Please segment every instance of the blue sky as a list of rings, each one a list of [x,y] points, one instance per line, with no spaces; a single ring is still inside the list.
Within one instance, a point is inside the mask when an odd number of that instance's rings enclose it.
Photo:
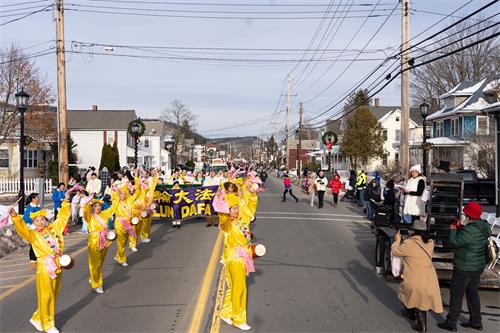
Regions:
[[[321,20],[268,20],[246,19],[238,20],[204,19],[118,15],[67,10],[65,19],[66,51],[82,51],[88,54],[67,54],[67,81],[68,109],[90,108],[95,104],[102,109],[134,109],[142,118],[156,118],[173,99],[181,99],[198,117],[197,131],[208,136],[243,135],[267,136],[283,127],[285,119],[283,112],[273,116],[285,77],[294,67],[295,63],[281,63],[263,64],[240,62],[236,65],[225,62],[183,61],[117,57],[109,54],[126,54],[156,56],[166,56],[165,51],[179,57],[179,51],[154,50],[162,54],[117,47],[108,52],[101,46],[70,42],[75,41],[109,45],[244,48],[283,48],[306,49]],[[0,27],[1,47],[14,43],[26,49],[24,53],[29,54],[54,46],[55,26],[52,12],[43,12]],[[319,112],[380,63],[385,56],[383,52],[375,52],[360,57],[378,59],[373,61],[357,62],[322,95],[304,104],[305,118]],[[259,7],[131,4],[108,1],[65,1],[69,9],[93,9],[70,4],[158,9],[232,11],[317,11],[319,14],[292,14],[296,16],[322,16],[327,7]],[[327,70],[331,62],[320,62],[300,86],[295,86],[306,63],[302,62],[291,74],[294,81],[292,110],[296,110],[298,102],[309,100],[323,90],[350,62],[336,62],[323,78],[307,90],[302,90],[315,81]],[[442,17],[419,11],[428,11],[447,14],[470,1],[460,0],[420,0],[412,2],[411,7],[417,10],[411,14],[410,38]],[[399,7],[367,47],[367,50],[385,49],[388,55],[400,44],[401,16]],[[339,28],[328,49],[343,49],[365,18],[346,18],[342,23],[331,20]],[[387,17],[371,17],[348,48],[361,49]],[[246,50],[244,55],[190,53],[189,56],[268,59],[301,59],[302,53],[279,55],[256,55]],[[329,4],[331,0],[235,1],[198,0],[199,3],[250,4]],[[36,58],[36,63],[56,88],[55,54]],[[400,100],[399,79],[378,95],[382,105],[398,105]],[[473,1],[455,15],[466,15],[489,1]],[[392,9],[398,1],[382,0],[377,8]],[[417,39],[417,41],[451,22],[450,18]],[[368,3],[375,4],[378,0],[354,0],[354,4]],[[332,4],[344,6],[353,0],[336,0]],[[356,53],[345,53],[341,58],[352,59]],[[215,131],[210,130],[229,127],[235,124],[241,127]],[[291,124],[297,123],[297,111],[291,117]],[[336,54],[325,54],[323,58],[335,58]],[[14,4],[14,0],[6,0],[1,4]],[[41,1],[24,7],[43,5]],[[366,15],[365,11],[348,15]],[[353,7],[359,9],[370,9],[374,7]],[[277,111],[284,109],[285,104],[281,104]],[[102,52],[109,56],[94,55]],[[0,23],[10,18],[0,18]],[[261,14],[244,14],[249,16]]]

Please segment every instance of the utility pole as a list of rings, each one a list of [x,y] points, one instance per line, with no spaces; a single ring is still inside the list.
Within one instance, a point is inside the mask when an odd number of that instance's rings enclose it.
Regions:
[[[59,181],[67,183],[69,179],[68,164],[68,144],[67,140],[68,136],[67,125],[67,113],[66,90],[65,52],[64,39],[64,11],[63,0],[57,0],[56,11],[56,44],[57,66],[57,83],[58,105],[58,137],[59,147],[58,152],[59,174]]]
[[[409,0],[401,0],[402,6],[402,44],[401,67],[402,72],[401,79],[401,109],[402,115],[401,119],[400,156],[400,169],[405,178],[408,174],[409,170],[409,69],[408,71],[409,66],[408,62],[409,58],[409,53],[408,51],[409,45],[408,41],[409,37],[409,21],[410,17],[409,8]]]
[[[300,171],[301,169],[302,171],[302,162],[300,157],[302,141],[302,117],[303,111],[302,102],[300,102],[299,105],[299,123],[298,136],[297,155],[297,169],[299,173]]]
[[[288,170],[289,166],[289,148],[290,150],[289,143],[290,120],[291,104],[291,85],[292,81],[290,77],[290,75],[288,75],[288,79],[287,100],[287,114],[286,135],[286,149],[287,167]]]

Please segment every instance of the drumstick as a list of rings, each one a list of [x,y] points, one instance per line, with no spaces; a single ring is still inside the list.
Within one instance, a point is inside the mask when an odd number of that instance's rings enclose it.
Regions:
[[[19,197],[17,201],[9,207],[9,209],[14,207],[15,206],[21,201],[22,197]]]

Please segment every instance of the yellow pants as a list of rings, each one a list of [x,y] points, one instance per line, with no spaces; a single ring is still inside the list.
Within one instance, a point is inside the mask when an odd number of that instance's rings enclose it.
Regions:
[[[129,239],[129,235],[124,227],[120,221],[116,221],[115,224],[115,229],[117,236],[116,240],[117,250],[116,255],[115,257],[120,264],[126,262],[126,246],[127,242]]]
[[[137,246],[137,237],[135,237],[129,236],[129,248],[136,248]],[[136,225],[132,225],[132,227],[136,233],[137,236],[141,228],[142,222],[143,224],[142,218],[139,223]]]
[[[140,224],[141,225],[139,235],[141,238],[142,239],[146,239],[150,237],[151,227],[152,222],[152,218],[151,216],[143,219],[142,220]]]
[[[43,330],[47,330],[55,326],[54,319],[55,315],[54,312],[56,300],[61,286],[61,272],[55,279],[51,279],[46,269],[45,263],[42,258],[39,258],[37,262],[36,282],[37,294],[37,310],[32,314],[32,319],[40,323]]]
[[[90,244],[88,246],[89,264],[89,268],[90,282],[93,289],[103,286],[102,269],[103,264],[108,251],[108,246],[101,251],[98,246],[94,246]]]
[[[227,287],[222,310],[220,314],[221,317],[232,319],[235,325],[239,325],[246,322],[246,306],[247,300],[246,277],[246,267],[242,258],[238,258],[236,259],[231,259],[226,262],[226,275]]]

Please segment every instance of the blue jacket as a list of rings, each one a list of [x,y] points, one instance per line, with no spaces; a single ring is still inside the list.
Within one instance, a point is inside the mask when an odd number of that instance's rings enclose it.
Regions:
[[[23,216],[23,220],[28,224],[32,224],[33,222],[31,218],[30,217],[30,213],[33,213],[41,210],[41,208],[40,207],[32,206],[30,203],[29,205],[25,207],[25,210]]]
[[[62,201],[65,199],[65,195],[67,191],[66,189],[62,191],[61,191],[58,189],[57,189],[52,192],[52,199],[54,202],[54,211],[59,210],[59,209],[61,206]]]

